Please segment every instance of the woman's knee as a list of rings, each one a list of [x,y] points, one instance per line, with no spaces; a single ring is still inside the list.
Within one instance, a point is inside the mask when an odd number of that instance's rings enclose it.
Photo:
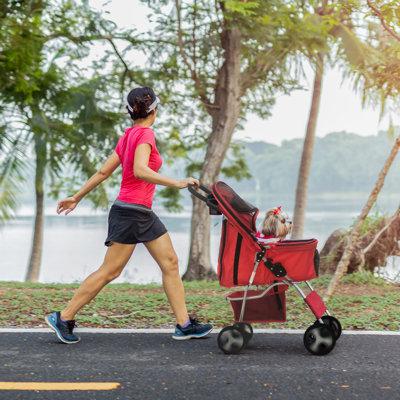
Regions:
[[[107,283],[112,281],[119,277],[122,271],[123,267],[116,265],[103,264],[99,269],[98,273],[100,273],[102,277]]]
[[[179,261],[177,256],[175,253],[171,253],[171,254],[167,256],[164,263],[163,264],[162,272],[166,274],[179,274]]]

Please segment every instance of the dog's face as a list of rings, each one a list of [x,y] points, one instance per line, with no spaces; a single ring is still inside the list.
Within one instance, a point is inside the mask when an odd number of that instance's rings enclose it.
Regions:
[[[284,239],[291,231],[292,227],[292,223],[287,214],[279,208],[275,208],[267,211],[263,224],[262,234],[267,235],[271,235],[277,238]]]

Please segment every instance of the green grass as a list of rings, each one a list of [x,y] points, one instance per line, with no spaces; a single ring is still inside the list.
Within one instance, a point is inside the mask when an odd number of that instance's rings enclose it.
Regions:
[[[110,284],[96,298],[79,313],[78,322],[81,326],[128,328],[171,327],[175,322],[161,285]],[[332,313],[339,318],[345,329],[392,330],[399,330],[400,302],[400,286],[387,283],[369,273],[355,273],[344,278],[335,295],[328,304]],[[62,309],[71,297],[78,284],[40,284],[9,282],[0,282],[0,326],[37,327],[44,326],[43,316],[50,311]],[[204,321],[212,321],[218,328],[232,322],[232,311],[224,296],[231,291],[219,287],[217,282],[198,281],[185,283],[188,308]],[[290,288],[287,293],[287,322],[279,324],[275,323],[268,324],[269,327],[304,328],[314,321],[314,317],[294,289]],[[321,295],[329,283],[330,276],[323,276],[312,282]]]

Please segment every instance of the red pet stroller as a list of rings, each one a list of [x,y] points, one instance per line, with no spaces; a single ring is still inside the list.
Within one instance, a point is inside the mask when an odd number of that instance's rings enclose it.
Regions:
[[[316,355],[328,354],[334,347],[342,329],[339,321],[330,315],[323,301],[308,281],[318,276],[319,258],[316,239],[300,240],[286,240],[274,243],[262,244],[256,238],[256,221],[259,210],[241,198],[224,181],[213,184],[211,190],[202,185],[198,188],[207,195],[203,195],[192,187],[188,188],[193,195],[206,202],[210,210],[210,214],[223,216],[222,228],[218,264],[218,273],[220,285],[226,287],[244,286],[243,290],[236,291],[228,295],[234,314],[235,323],[222,329],[218,337],[218,345],[225,354],[238,354],[252,338],[253,330],[250,323],[269,322],[284,322],[286,318],[286,291],[290,285],[294,287],[316,317],[316,322],[304,332],[304,345],[309,352]],[[300,282],[304,282],[307,287],[308,295],[300,288]]]

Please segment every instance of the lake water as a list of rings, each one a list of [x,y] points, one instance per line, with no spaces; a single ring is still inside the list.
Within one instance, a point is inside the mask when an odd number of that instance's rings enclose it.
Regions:
[[[66,283],[82,281],[87,275],[97,269],[102,262],[107,248],[104,244],[107,232],[107,213],[94,211],[82,205],[69,215],[56,215],[54,205],[46,208],[45,215],[44,242],[40,282],[59,282]],[[0,229],[0,280],[24,281],[32,238],[33,224],[32,208],[23,207],[19,210],[18,217]],[[310,207],[313,211],[307,213],[305,237],[316,237],[319,241],[319,249],[323,246],[326,239],[333,230],[349,226],[356,217],[365,198],[355,199],[339,199],[335,202],[330,199],[320,200]],[[122,274],[116,281],[138,283],[161,282],[161,272],[143,245],[138,245],[131,259]],[[158,210],[158,214],[168,229],[180,261],[181,274],[186,269],[189,247],[190,225],[190,215],[188,211],[175,215]],[[212,262],[216,267],[221,227],[221,216],[214,216],[212,220],[211,251]],[[397,204],[395,199],[385,200],[384,209],[389,213],[393,212]],[[391,277],[397,275],[399,263],[393,262],[387,270]]]

